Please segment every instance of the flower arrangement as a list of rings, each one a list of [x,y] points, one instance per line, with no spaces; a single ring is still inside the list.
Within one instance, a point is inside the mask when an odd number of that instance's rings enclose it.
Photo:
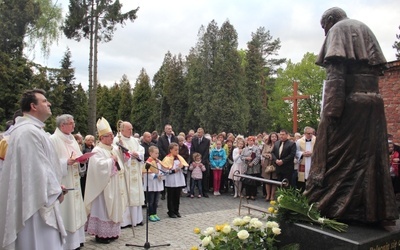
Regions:
[[[235,218],[232,223],[232,226],[228,224],[217,225],[214,227],[208,227],[203,232],[198,228],[194,228],[194,233],[199,234],[201,241],[201,249],[229,250],[256,249],[277,249],[275,245],[276,239],[274,237],[282,233],[278,223],[273,221],[269,221],[265,223],[261,222],[258,218],[252,218],[248,216],[244,216],[243,218]],[[195,246],[190,249],[193,250],[198,250],[200,247]]]
[[[314,203],[313,204],[309,204],[308,200],[305,196],[301,194],[299,190],[292,188],[279,188],[277,192],[278,196],[277,201],[270,201],[271,206],[268,210],[273,216],[268,217],[271,220],[275,220],[279,222],[295,222],[299,221],[322,225],[320,226],[328,228],[335,230],[339,232],[345,232],[348,226],[348,225],[337,221],[333,219],[329,219],[321,216],[319,212]]]

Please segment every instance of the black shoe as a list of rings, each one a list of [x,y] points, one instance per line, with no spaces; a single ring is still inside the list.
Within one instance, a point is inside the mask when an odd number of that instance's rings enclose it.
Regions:
[[[181,216],[179,212],[175,213],[175,215],[179,218],[181,218]]]
[[[132,227],[132,225],[128,225],[126,226],[122,226],[121,229],[130,228]]]
[[[165,195],[162,195],[161,198],[161,200],[165,200]]]
[[[206,192],[205,194],[204,192],[203,197],[208,198],[209,198],[208,194]]]
[[[143,226],[144,225],[143,221],[139,223],[135,226]]]
[[[108,238],[103,238],[96,236],[95,240],[96,240],[97,243],[106,244],[108,244],[112,241]]]
[[[84,243],[80,243],[80,247],[84,247]]]
[[[170,218],[178,218],[176,217],[178,216],[173,213],[168,213],[170,212],[167,213]]]

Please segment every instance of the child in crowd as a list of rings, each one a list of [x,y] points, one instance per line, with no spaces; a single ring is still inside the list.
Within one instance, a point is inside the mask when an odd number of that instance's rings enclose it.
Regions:
[[[243,150],[244,146],[245,143],[243,138],[238,138],[237,143],[237,147],[233,150],[232,157],[234,162],[231,168],[228,178],[234,181],[235,185],[235,191],[234,198],[239,197],[241,196],[242,186],[242,182],[241,182],[239,177],[234,176],[235,173],[240,174],[244,174],[245,172],[245,165],[243,161],[241,160],[240,156]]]
[[[190,197],[194,199],[194,189],[196,185],[199,191],[198,198],[201,198],[202,190],[202,181],[203,173],[201,173],[206,171],[206,169],[204,165],[203,165],[201,161],[202,157],[200,153],[194,153],[193,156],[193,161],[190,165],[189,170],[193,172],[192,173],[191,175],[192,181],[190,191]]]
[[[163,169],[168,172],[165,181],[165,185],[167,193],[167,201],[168,213],[169,217],[174,218],[181,217],[179,212],[180,198],[182,187],[185,187],[185,179],[182,170],[186,165],[187,168],[188,164],[184,158],[178,154],[179,150],[179,144],[172,142],[169,146],[169,154],[163,159],[162,164]]]
[[[211,167],[211,169],[213,172],[213,181],[214,195],[220,195],[219,189],[220,189],[222,173],[226,163],[227,157],[226,152],[222,147],[222,142],[223,141],[219,140],[216,142],[216,146],[215,148],[211,150],[209,158]]]
[[[145,166],[148,165],[143,170],[144,190],[146,190],[148,183],[148,190],[146,199],[148,204],[149,214],[149,220],[153,222],[160,221],[160,219],[157,214],[157,210],[160,191],[164,190],[163,183],[164,174],[160,171],[161,167],[160,160],[158,159],[159,155],[159,149],[155,146],[149,146],[149,153],[150,157],[147,160]],[[148,167],[149,170],[145,169]],[[148,170],[148,174],[147,173]]]

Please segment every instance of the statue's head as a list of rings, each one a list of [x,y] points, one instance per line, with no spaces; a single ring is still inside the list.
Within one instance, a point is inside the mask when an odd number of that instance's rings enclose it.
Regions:
[[[321,25],[325,32],[325,36],[333,25],[340,21],[344,19],[347,19],[347,15],[346,15],[345,11],[340,8],[336,7],[334,7],[325,11],[322,16],[321,21]]]

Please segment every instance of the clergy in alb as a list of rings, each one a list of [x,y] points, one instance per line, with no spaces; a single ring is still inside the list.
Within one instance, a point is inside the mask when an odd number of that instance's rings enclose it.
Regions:
[[[87,223],[87,232],[92,235],[95,235],[97,242],[106,244],[118,238],[121,232],[121,228],[120,224],[123,220],[123,214],[126,208],[127,203],[126,186],[124,176],[124,167],[122,162],[118,162],[118,151],[113,145],[113,141],[114,137],[110,126],[106,119],[102,118],[97,121],[97,127],[100,143],[91,151],[95,153],[89,160],[87,175],[84,204],[85,202],[86,211],[89,216]]]
[[[128,192],[127,191],[128,199],[128,206],[124,214],[124,219],[121,225],[122,227],[135,226],[143,221],[142,205],[144,205],[144,194],[142,176],[142,169],[144,158],[144,148],[141,146],[136,138],[132,137],[133,128],[130,122],[121,122],[120,131],[114,139],[114,144],[118,143],[130,151],[124,153],[121,149],[118,155],[121,162],[124,162],[125,176],[125,180],[127,184]]]
[[[69,192],[60,207],[61,212],[67,234],[66,242],[63,247],[66,250],[79,248],[81,244],[85,242],[85,235],[84,226],[87,219],[80,187],[79,162],[74,161],[76,158],[82,155],[80,148],[72,133],[74,130],[75,125],[73,116],[68,114],[64,114],[56,117],[56,123],[57,127],[53,135],[49,136],[52,142],[59,158],[62,171],[63,174],[62,183],[66,188],[73,188],[74,190]]]
[[[323,110],[313,154],[310,172],[306,185],[306,195],[310,202],[317,203],[322,215],[342,220],[369,223],[378,223],[398,219],[398,213],[389,171],[387,131],[383,100],[379,92],[379,77],[386,65],[386,61],[377,40],[371,30],[362,22],[348,18],[345,12],[339,8],[331,8],[324,13],[321,20],[322,27],[325,31],[326,37],[316,63],[326,68],[327,78],[325,84]]]
[[[7,151],[0,180],[0,249],[61,250],[66,234],[59,207],[64,198],[61,182],[62,175],[59,160],[47,133],[43,129],[45,125],[44,121],[51,115],[51,104],[47,101],[44,90],[29,90],[24,93],[21,100],[21,109],[24,115],[18,119],[10,135]]]

